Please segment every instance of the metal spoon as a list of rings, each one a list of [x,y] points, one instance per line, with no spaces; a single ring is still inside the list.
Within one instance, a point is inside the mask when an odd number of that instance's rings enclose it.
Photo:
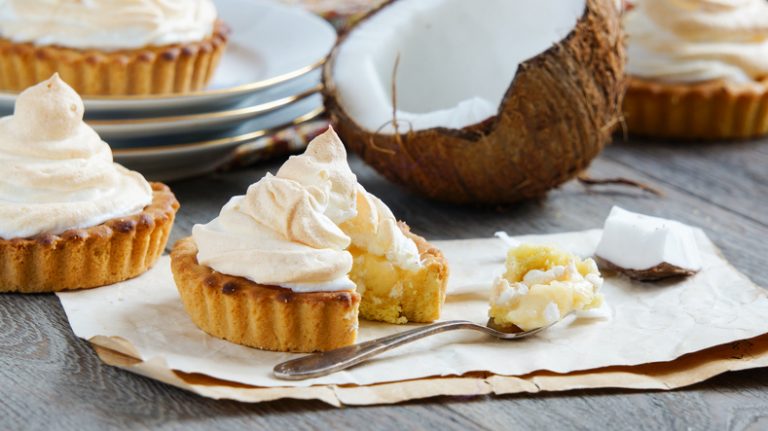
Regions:
[[[329,351],[311,354],[281,363],[274,367],[273,372],[277,378],[289,380],[300,380],[328,375],[351,367],[382,353],[405,344],[436,334],[454,330],[467,329],[480,331],[502,340],[512,340],[524,338],[538,333],[560,322],[562,318],[543,327],[525,331],[509,332],[509,328],[498,328],[490,318],[486,326],[463,320],[455,320],[439,322],[361,343]]]

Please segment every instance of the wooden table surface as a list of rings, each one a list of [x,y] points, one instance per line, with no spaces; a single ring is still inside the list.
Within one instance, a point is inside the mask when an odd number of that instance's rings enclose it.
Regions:
[[[31,429],[65,429],[69,430],[162,428],[191,430],[226,429],[415,429],[438,428],[445,430],[482,429],[768,429],[768,370],[753,370],[726,374],[693,387],[669,392],[640,392],[624,390],[598,390],[515,396],[442,397],[388,406],[333,408],[320,402],[278,401],[253,405],[229,401],[214,401],[102,364],[87,343],[73,336],[57,297],[50,295],[8,295],[0,295],[0,430]],[[636,211],[677,219],[704,228],[733,264],[761,286],[768,286],[768,141],[713,144],[668,144],[634,141],[613,143],[593,164],[589,173],[595,177],[629,177],[662,189],[666,195],[659,197],[634,189],[612,186],[586,188],[573,182],[551,193],[547,198],[506,208],[465,208],[429,202],[391,185],[353,157],[352,165],[362,184],[389,204],[397,216],[407,221],[415,231],[431,239],[486,237],[501,229],[511,234],[547,233],[600,227],[612,204]],[[279,166],[280,160],[246,169],[171,184],[182,205],[171,241],[189,234],[192,224],[211,220],[231,195],[243,193],[248,185]]]

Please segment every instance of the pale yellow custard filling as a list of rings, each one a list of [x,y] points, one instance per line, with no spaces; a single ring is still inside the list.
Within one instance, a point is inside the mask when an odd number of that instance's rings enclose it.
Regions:
[[[505,273],[494,282],[490,303],[489,315],[497,326],[506,327],[515,326],[523,330],[529,330],[545,326],[559,320],[570,312],[598,308],[604,299],[598,291],[604,282],[593,259],[582,260],[576,256],[553,247],[525,244],[512,249],[508,252]]]
[[[430,322],[439,318],[441,305],[445,294],[445,272],[436,270],[434,262],[430,262],[430,257],[418,270],[408,270],[399,267],[384,257],[371,254],[355,247],[350,247],[349,251],[353,256],[354,262],[350,277],[356,285],[356,290],[362,296],[359,308],[360,315],[363,319],[399,324],[411,322]]]

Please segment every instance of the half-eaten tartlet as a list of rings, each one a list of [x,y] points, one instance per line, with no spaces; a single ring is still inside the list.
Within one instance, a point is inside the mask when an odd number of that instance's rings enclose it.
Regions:
[[[489,315],[494,326],[508,330],[530,330],[543,327],[558,321],[571,312],[599,308],[603,302],[603,296],[599,293],[603,280],[596,264],[592,259],[582,260],[576,256],[553,247],[547,246],[523,244],[513,248],[508,253],[505,273],[494,282],[490,303]]]
[[[768,48],[768,4],[763,0],[725,1],[715,0],[638,0],[623,19],[628,37],[628,88],[624,100],[624,111],[628,132],[638,135],[659,138],[716,140],[749,138],[768,134],[768,64],[765,53]]]
[[[173,274],[186,310],[194,322],[207,333],[240,344],[268,350],[300,352],[325,351],[355,343],[358,326],[358,313],[364,318],[394,323],[429,322],[437,319],[444,300],[448,269],[443,255],[422,238],[410,232],[405,224],[398,223],[387,206],[359,185],[347,163],[345,148],[332,129],[310,142],[304,155],[291,157],[274,176],[269,174],[248,188],[246,195],[233,197],[223,208],[219,216],[208,224],[195,226],[191,237],[178,241],[171,254]]]
[[[125,1],[17,0],[0,2],[0,90],[16,92],[42,81],[57,71],[79,94],[91,96],[179,94],[202,90],[210,81],[227,44],[228,29],[217,17],[217,12],[212,0],[141,0]]]
[[[163,184],[147,182],[140,174],[113,163],[111,149],[83,120],[84,109],[82,101],[76,92],[55,74],[51,79],[23,91],[17,99],[14,114],[0,119],[0,292],[48,292],[97,287],[118,282],[140,275],[151,267],[163,251],[179,205],[169,188]]]

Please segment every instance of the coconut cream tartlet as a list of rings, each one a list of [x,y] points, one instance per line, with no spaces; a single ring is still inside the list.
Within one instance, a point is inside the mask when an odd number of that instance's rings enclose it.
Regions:
[[[19,91],[45,79],[55,71],[81,95],[137,95],[176,94],[202,90],[211,79],[226,45],[228,29],[219,19],[212,0],[142,0],[124,1],[94,0],[7,0],[0,3],[0,90]]]
[[[763,0],[721,1],[714,0],[637,0],[624,18],[625,28],[628,35],[628,63],[629,85],[624,101],[625,118],[629,133],[652,137],[713,140],[748,138],[768,134],[768,24],[768,4]]]
[[[333,131],[329,130],[309,144],[304,154],[291,157],[274,176],[269,174],[249,187],[245,195],[233,197],[214,220],[194,227],[192,236],[177,242],[171,254],[173,275],[186,310],[194,322],[207,333],[240,344],[268,350],[302,352],[325,351],[355,343],[359,317],[392,323],[429,322],[438,319],[445,296],[448,268],[440,251],[399,223],[387,206],[361,186],[347,164],[344,146]]]
[[[168,187],[158,183],[148,183],[140,174],[113,163],[110,147],[83,121],[83,103],[77,93],[55,74],[48,80],[26,90],[17,97],[14,114],[0,119],[0,292],[48,292],[95,287],[114,283],[140,275],[152,266],[163,251],[179,204]]]

